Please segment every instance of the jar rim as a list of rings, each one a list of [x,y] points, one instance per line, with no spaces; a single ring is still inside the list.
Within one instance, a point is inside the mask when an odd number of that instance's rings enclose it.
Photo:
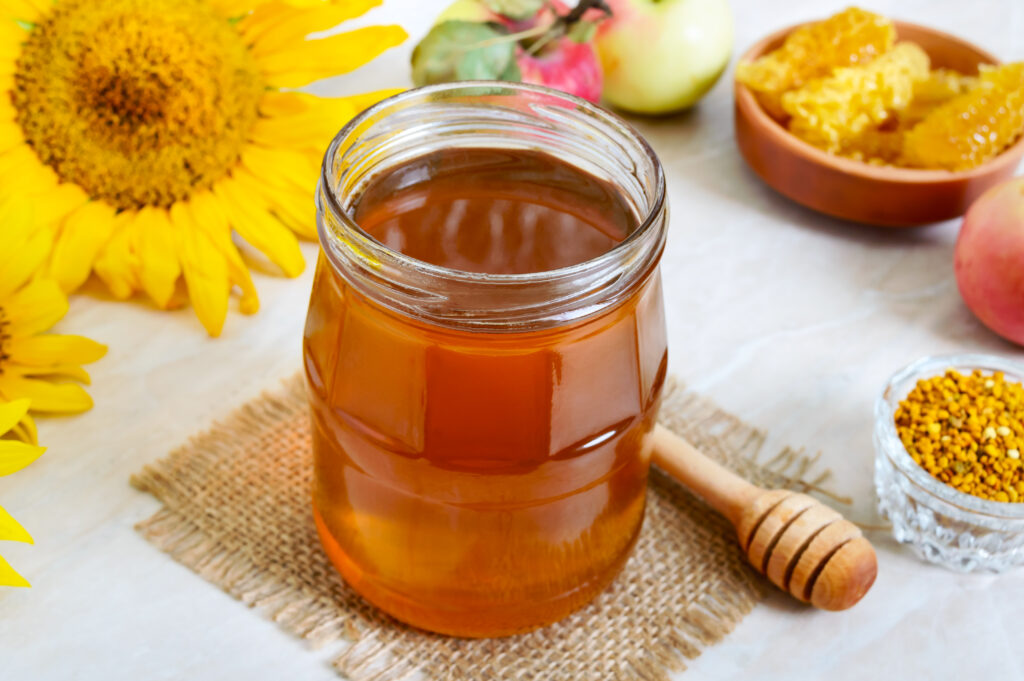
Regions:
[[[346,224],[363,248],[397,266],[453,281],[478,284],[519,285],[567,278],[613,263],[651,231],[659,227],[666,200],[666,184],[663,166],[652,147],[638,131],[624,120],[606,109],[572,94],[544,86],[511,81],[467,80],[411,88],[386,98],[363,110],[343,126],[328,145],[320,169],[318,199],[325,199],[331,212]],[[512,91],[552,97],[570,103],[614,128],[638,147],[651,162],[656,175],[655,194],[638,226],[613,247],[593,258],[561,268],[522,273],[498,274],[474,272],[447,267],[423,261],[391,248],[365,231],[341,202],[330,180],[331,162],[341,145],[358,128],[383,110],[410,99],[442,93],[448,94],[497,87]],[[321,242],[325,242],[322,224],[318,229]]]

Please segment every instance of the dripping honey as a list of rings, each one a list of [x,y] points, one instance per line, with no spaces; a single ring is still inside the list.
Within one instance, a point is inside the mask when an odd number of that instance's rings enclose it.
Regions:
[[[644,444],[655,417],[665,373],[665,342],[660,283],[656,270],[637,284],[623,302],[566,325],[504,332],[486,332],[441,325],[398,312],[358,290],[320,254],[306,328],[304,354],[311,395],[315,468],[314,517],[327,553],[348,583],[371,602],[403,621],[430,630],[462,636],[495,636],[519,632],[558,620],[599,593],[625,564],[641,525],[649,460]],[[608,252],[639,226],[636,213],[614,185],[544,153],[521,150],[455,148],[423,155],[376,176],[353,204],[352,216],[361,229],[386,246],[420,261],[465,272],[505,275],[547,271],[578,265]]]

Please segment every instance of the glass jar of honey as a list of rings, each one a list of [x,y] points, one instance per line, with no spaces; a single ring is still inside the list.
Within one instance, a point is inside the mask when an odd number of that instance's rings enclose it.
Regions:
[[[665,240],[666,216],[663,169],[647,143],[622,120],[582,100],[544,88],[512,83],[458,83],[411,90],[379,103],[349,122],[327,149],[317,196],[320,254],[306,323],[304,356],[313,420],[314,518],[326,552],[347,582],[365,598],[400,620],[428,630],[462,636],[497,636],[520,632],[558,620],[603,591],[625,563],[641,528],[649,463],[649,441],[666,375],[666,341],[658,264]]]

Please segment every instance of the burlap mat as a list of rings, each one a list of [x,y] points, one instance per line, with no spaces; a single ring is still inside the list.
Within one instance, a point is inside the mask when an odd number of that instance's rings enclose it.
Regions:
[[[391,681],[420,677],[434,681],[573,680],[661,681],[728,633],[770,587],[746,565],[727,522],[661,472],[652,471],[645,524],[633,556],[615,583],[589,606],[555,625],[525,635],[491,640],[452,639],[411,629],[374,610],[341,580],[320,548],[311,515],[310,494],[311,469],[309,424],[301,379],[295,376],[279,394],[261,396],[223,422],[132,478],[133,485],[158,497],[164,508],[136,527],[150,542],[247,605],[261,610],[288,631],[318,644],[351,642],[333,663],[338,671],[354,681]],[[814,460],[788,449],[764,460],[764,435],[694,394],[670,384],[660,420],[713,457],[761,485],[818,488],[828,472],[810,478]]]

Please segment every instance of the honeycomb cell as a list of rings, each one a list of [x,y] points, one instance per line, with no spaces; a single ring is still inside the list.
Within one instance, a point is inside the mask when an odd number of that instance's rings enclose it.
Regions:
[[[982,68],[978,85],[969,91],[950,100],[931,111],[905,135],[901,163],[909,167],[943,169],[954,171],[970,169],[995,156],[1014,142],[1024,130],[1024,63],[1015,63],[996,67]]]
[[[782,93],[798,88],[814,79],[829,76],[835,68],[865,64],[889,50],[895,43],[896,33],[892,21],[885,17],[857,8],[850,8],[827,19],[806,25],[792,32],[781,47],[752,62],[740,63],[737,68],[737,80],[753,90],[768,113],[780,121],[786,116],[781,104]]]
[[[886,124],[898,112],[908,107],[914,94],[915,83],[928,78],[930,61],[926,53],[916,44],[904,42],[898,44],[892,49],[866,65],[836,69],[830,77],[814,80],[799,89],[784,94],[782,100],[783,109],[790,118],[789,128],[792,133],[812,144],[832,153],[840,153],[848,145],[868,131]]]
[[[899,114],[899,127],[908,130],[921,120],[935,108],[956,97],[969,91],[977,85],[979,79],[975,76],[970,76],[948,69],[934,69],[929,74],[928,78],[915,83],[913,97],[909,106]]]

